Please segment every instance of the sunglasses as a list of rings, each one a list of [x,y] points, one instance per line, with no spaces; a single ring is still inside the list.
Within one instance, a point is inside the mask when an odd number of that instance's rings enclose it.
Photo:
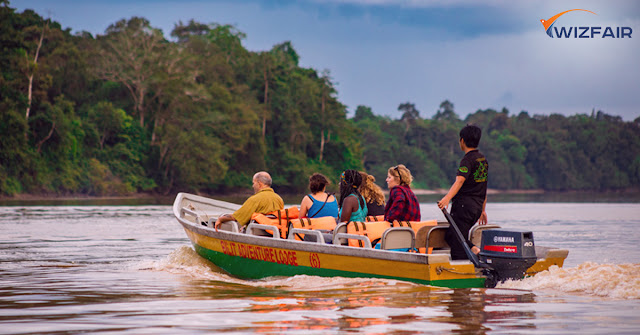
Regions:
[[[398,175],[400,182],[401,185],[403,183],[401,174],[400,173],[398,166],[396,166],[394,167],[395,171],[399,174]]]

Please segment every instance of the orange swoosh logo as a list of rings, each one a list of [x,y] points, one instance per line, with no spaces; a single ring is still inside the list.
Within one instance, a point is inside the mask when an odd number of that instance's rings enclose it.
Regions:
[[[551,25],[561,16],[569,12],[574,11],[585,11],[597,15],[597,14],[591,11],[583,9],[572,9],[557,14],[553,16],[547,20],[541,19],[540,21],[545,29],[546,30],[548,30]]]

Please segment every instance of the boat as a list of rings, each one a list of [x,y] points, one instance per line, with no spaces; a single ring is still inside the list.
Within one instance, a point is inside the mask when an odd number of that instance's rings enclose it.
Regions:
[[[447,249],[438,249],[438,235],[441,241],[444,229],[452,225],[459,231],[447,212],[443,211],[449,222],[435,221],[423,224],[422,230],[428,230],[429,239],[425,240],[421,233],[415,238],[414,227],[391,227],[385,230],[386,244],[379,249],[373,248],[368,236],[354,234],[346,229],[351,223],[338,225],[331,234],[324,231],[299,228],[290,228],[284,239],[279,227],[250,222],[244,233],[235,222],[226,222],[217,231],[213,226],[219,215],[237,210],[240,205],[187,193],[178,193],[173,205],[173,213],[184,229],[197,254],[234,276],[243,279],[257,279],[275,276],[288,276],[303,275],[327,277],[380,278],[399,280],[440,287],[457,288],[493,287],[500,281],[532,276],[553,266],[562,267],[569,250],[534,245],[532,232],[513,230],[506,230],[496,226],[474,226],[472,242],[482,245],[479,257],[468,251],[469,260],[452,260]],[[413,245],[404,252],[399,252],[394,242],[407,239],[394,240],[388,236],[410,236],[412,243],[420,239],[426,245]],[[426,246],[429,242],[436,248]]]

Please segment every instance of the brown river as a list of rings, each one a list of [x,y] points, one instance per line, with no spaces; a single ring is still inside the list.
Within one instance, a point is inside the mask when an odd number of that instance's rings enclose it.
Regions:
[[[13,205],[0,207],[0,334],[188,334],[211,333],[246,334],[527,334],[640,334],[640,203],[595,203],[495,202],[488,205],[489,222],[508,228],[532,229],[537,245],[563,247],[570,251],[564,267],[552,269],[521,281],[503,283],[494,289],[455,289],[439,288],[398,281],[362,278],[326,278],[303,276],[248,281],[231,277],[198,256],[167,205],[98,205],[32,206]],[[422,204],[422,218],[443,220],[442,215],[432,201]]]

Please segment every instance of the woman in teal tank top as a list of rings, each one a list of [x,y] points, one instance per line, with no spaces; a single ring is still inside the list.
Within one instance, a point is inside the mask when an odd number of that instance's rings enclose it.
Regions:
[[[347,170],[342,173],[340,183],[340,196],[339,200],[340,214],[340,222],[359,221],[365,221],[365,217],[367,216],[367,208],[365,200],[358,191],[358,188],[362,182],[362,177],[358,171],[354,170]]]

